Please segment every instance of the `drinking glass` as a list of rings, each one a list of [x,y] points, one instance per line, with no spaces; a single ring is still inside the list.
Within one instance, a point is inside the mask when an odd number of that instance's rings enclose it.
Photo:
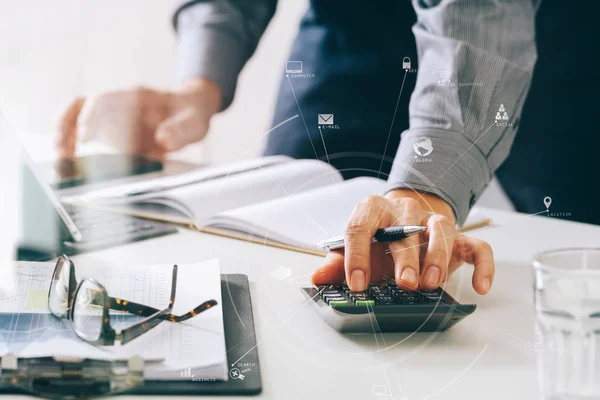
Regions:
[[[538,254],[533,260],[534,276],[534,297],[537,328],[541,342],[538,348],[538,381],[543,400],[580,400],[600,399],[600,248],[569,248],[549,251]]]

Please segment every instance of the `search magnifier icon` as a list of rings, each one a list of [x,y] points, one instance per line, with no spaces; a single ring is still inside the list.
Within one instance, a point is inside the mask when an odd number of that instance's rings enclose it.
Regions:
[[[229,374],[232,379],[235,379],[244,380],[245,376],[245,375],[242,374],[239,369],[235,368],[232,368]]]

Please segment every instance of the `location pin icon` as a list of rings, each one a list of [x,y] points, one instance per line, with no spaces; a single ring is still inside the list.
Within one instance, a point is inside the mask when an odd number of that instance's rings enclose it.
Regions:
[[[551,205],[552,201],[551,197],[547,196],[543,199],[543,201],[547,209],[549,209],[550,205]]]

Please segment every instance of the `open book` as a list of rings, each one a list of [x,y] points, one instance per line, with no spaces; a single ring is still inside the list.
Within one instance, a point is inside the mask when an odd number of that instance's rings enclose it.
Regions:
[[[205,167],[176,177],[162,178],[141,182],[137,188],[128,184],[61,199],[67,203],[92,205],[134,215],[193,226],[201,230],[216,230],[244,236],[268,243],[277,243],[318,253],[317,243],[326,238],[342,234],[347,220],[356,204],[365,197],[372,194],[382,194],[385,189],[385,181],[373,178],[360,178],[344,181],[340,173],[327,163],[315,160],[295,160],[285,157],[266,157],[223,166]]]

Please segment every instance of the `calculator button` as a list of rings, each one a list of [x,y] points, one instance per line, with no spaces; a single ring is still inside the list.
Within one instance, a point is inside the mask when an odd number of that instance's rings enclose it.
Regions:
[[[396,286],[391,286],[389,289],[391,294],[394,296],[403,296],[403,295],[408,293],[412,293],[412,292],[401,289]]]
[[[353,300],[367,300],[369,299],[367,295],[368,294],[366,294],[362,292],[350,292],[349,295]]]
[[[329,286],[331,285],[316,285],[315,288],[317,292],[322,293],[322,292],[327,290],[336,289]]]
[[[375,300],[377,304],[393,304],[394,302],[394,300],[392,296],[386,295],[382,295],[384,296],[377,296]]]
[[[443,290],[440,288],[433,290],[421,290],[421,295],[423,296],[424,300],[430,303],[445,303],[445,300],[443,294]]]
[[[384,293],[380,294],[379,294],[372,296],[376,301],[388,298],[388,297],[393,300],[393,297],[388,294],[382,294]]]
[[[419,293],[415,291],[404,291],[400,293],[399,293],[402,298],[417,298],[419,297]]]
[[[387,293],[387,287],[383,285],[372,285],[369,289],[370,294],[374,295]]]
[[[346,298],[342,296],[338,296],[336,297],[329,297],[324,299],[326,303],[330,304],[333,302],[346,301]]]
[[[419,298],[418,293],[414,292],[405,292],[404,294],[400,296],[401,301],[402,299],[402,304],[408,305],[412,305],[420,303],[419,302]]]
[[[356,302],[355,300],[355,305],[358,306],[371,306],[371,307],[375,305],[375,301],[373,300],[357,300]]]
[[[419,292],[405,292],[400,294],[403,298],[412,297],[418,298],[419,296]]]
[[[345,300],[333,300],[329,302],[329,305],[333,307],[341,307],[348,306],[348,301],[344,299]]]
[[[422,294],[427,295],[441,295],[442,293],[442,289],[440,288],[431,290],[422,289],[421,292]]]

